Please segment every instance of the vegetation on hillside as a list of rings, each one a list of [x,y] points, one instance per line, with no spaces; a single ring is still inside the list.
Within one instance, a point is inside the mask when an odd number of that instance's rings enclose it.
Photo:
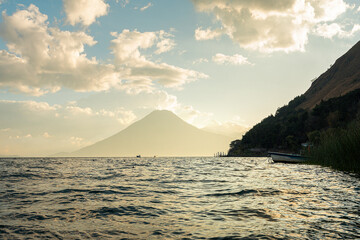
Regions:
[[[311,163],[327,166],[340,170],[356,172],[360,173],[360,121],[355,121],[350,124],[346,129],[340,128],[335,129],[331,128],[326,131],[323,131],[320,135],[319,141],[311,150],[310,155]]]
[[[298,96],[287,105],[278,109],[275,115],[271,115],[264,119],[245,134],[241,140],[232,141],[228,152],[228,156],[247,156],[257,154],[271,150],[289,152],[298,152],[301,148],[301,143],[310,142],[314,144],[319,144],[320,140],[323,131],[330,129],[342,129],[346,127],[348,123],[360,118],[360,88],[343,96],[323,101],[312,109],[308,111],[298,107],[302,103],[306,100],[304,96]]]

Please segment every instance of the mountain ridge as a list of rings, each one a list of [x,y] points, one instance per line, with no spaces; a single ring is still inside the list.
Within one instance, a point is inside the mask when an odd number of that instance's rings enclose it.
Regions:
[[[123,130],[103,140],[74,152],[73,155],[78,156],[120,156],[122,157],[139,155],[146,156],[212,156],[215,152],[226,151],[231,140],[231,138],[224,136],[203,131],[187,123],[170,111],[164,110],[155,110],[140,120],[132,124]]]
[[[354,46],[350,48],[347,52],[337,59],[333,65],[326,71],[317,78],[312,84],[308,90],[304,93],[305,101],[300,104],[298,108],[311,109],[313,108],[322,101],[341,96],[358,88],[360,88],[360,40]]]

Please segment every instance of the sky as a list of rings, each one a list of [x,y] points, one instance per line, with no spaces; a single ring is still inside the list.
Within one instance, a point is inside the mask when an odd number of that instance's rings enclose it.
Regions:
[[[200,128],[238,138],[248,129],[309,88],[312,81],[328,69],[330,65],[360,39],[360,1],[354,0],[96,0],[0,0],[0,155],[45,156],[60,152],[71,152],[115,134],[156,109],[170,110],[186,121]]]

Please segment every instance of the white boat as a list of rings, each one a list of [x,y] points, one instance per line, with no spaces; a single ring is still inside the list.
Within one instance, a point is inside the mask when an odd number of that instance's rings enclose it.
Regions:
[[[274,162],[277,163],[277,162],[284,163],[303,163],[307,161],[307,158],[298,154],[291,154],[275,152],[269,152],[269,154]]]

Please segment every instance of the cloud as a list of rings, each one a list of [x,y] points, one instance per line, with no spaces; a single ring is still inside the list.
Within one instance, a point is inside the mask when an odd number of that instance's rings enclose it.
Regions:
[[[101,63],[94,57],[89,59],[85,52],[85,46],[94,46],[97,42],[89,35],[81,31],[77,32],[63,31],[55,27],[49,27],[47,15],[41,13],[35,5],[30,5],[27,9],[19,10],[9,17],[4,11],[2,15],[3,20],[0,24],[0,37],[6,41],[8,50],[0,50],[0,88],[6,89],[13,92],[18,92],[36,96],[40,96],[50,92],[55,92],[63,88],[67,88],[77,91],[102,91],[114,88],[121,89],[130,94],[136,94],[140,92],[153,90],[155,82],[166,87],[173,87],[178,89],[186,83],[208,77],[205,74],[164,63],[149,60],[155,55],[162,54],[173,49],[175,45],[172,35],[162,30],[155,32],[143,32],[125,30],[121,33],[111,33],[116,38],[111,41],[111,48],[115,58],[114,63],[110,64]],[[146,57],[141,53],[146,50]],[[148,55],[151,50],[153,54]]]
[[[195,39],[198,40],[208,40],[220,37],[225,32],[221,29],[218,29],[214,30],[208,29],[204,30],[200,28],[197,28],[195,31]]]
[[[85,108],[89,107],[95,111],[100,111],[105,105],[109,110],[118,108],[119,105],[125,109],[130,109],[140,118],[144,116],[153,110],[167,110],[172,111],[177,114],[186,121],[199,127],[205,126],[208,122],[212,120],[213,115],[210,113],[202,112],[196,109],[192,106],[183,104],[179,102],[177,97],[163,90],[157,90],[146,92],[142,92],[137,95],[132,95],[126,94],[117,90],[110,91],[97,93],[76,102],[78,107]]]
[[[155,54],[159,54],[167,52],[171,50],[175,47],[175,43],[173,39],[170,37],[173,37],[174,36],[164,31],[159,31],[158,33],[158,37],[159,41],[156,44],[157,49],[155,52]]]
[[[225,64],[238,65],[251,64],[247,59],[247,58],[241,55],[237,54],[236,54],[232,56],[225,55],[220,53],[217,53],[212,59],[215,63],[220,64]]]
[[[115,57],[115,65],[118,69],[122,69],[123,75],[123,79],[127,80],[122,84],[134,84],[140,86],[144,89],[152,89],[153,82],[156,82],[166,87],[179,87],[189,82],[202,78],[207,78],[207,75],[191,70],[185,69],[164,63],[156,63],[147,59],[140,51],[152,48],[152,47],[156,46],[155,54],[156,52],[158,54],[169,50],[174,46],[168,38],[169,35],[163,31],[155,32],[138,32],[137,30],[131,31],[126,29],[121,33],[112,32],[112,36],[116,38],[110,42],[112,42],[111,48]]]
[[[19,139],[17,140],[22,139],[27,139],[32,138],[32,135],[30,134],[25,134],[27,135],[19,136],[20,135],[13,136],[9,136],[10,141],[12,139]]]
[[[47,132],[45,132],[41,135],[45,138],[48,138],[53,137]]]
[[[120,3],[122,7],[125,7],[128,3],[129,5],[130,0],[116,0],[116,3]]]
[[[193,64],[198,64],[210,62],[209,61],[207,58],[200,58],[195,60],[194,59]]]
[[[84,139],[80,137],[77,137],[73,136],[69,138],[69,140],[71,144],[76,146],[79,147],[84,146],[83,141],[84,143]]]
[[[187,122],[197,127],[206,131],[234,138],[235,139],[241,139],[244,134],[251,128],[244,123],[239,117],[235,117],[233,120],[227,121],[218,121],[214,119],[214,114],[209,112],[203,112],[196,109],[192,106],[186,105],[180,103],[175,104],[177,105],[173,105],[173,107],[166,110],[171,110]]]
[[[150,7],[154,5],[150,2],[148,4],[141,8],[140,7],[140,11],[144,11]]]
[[[196,109],[192,106],[190,105],[186,105],[179,103],[172,109],[168,109],[175,113],[188,123],[193,125],[199,128],[201,128],[208,124],[212,119],[213,117],[213,113],[207,112],[203,112]]]
[[[63,0],[64,10],[67,16],[67,22],[72,25],[79,23],[85,26],[88,26],[95,22],[97,18],[108,14],[109,5],[104,2],[104,0]]]
[[[244,134],[250,129],[250,127],[238,122],[239,121],[227,121],[223,122],[215,121],[214,120],[210,122],[203,128],[202,129],[206,131],[231,137],[234,139],[241,139]]]
[[[325,38],[329,38],[330,39],[336,36],[340,38],[348,38],[353,36],[356,32],[360,31],[360,25],[358,24],[353,25],[352,29],[347,31],[343,29],[345,28],[344,27],[336,23],[331,23],[333,24],[324,24],[318,25],[316,29],[315,30],[314,34],[321,36]]]
[[[47,15],[40,13],[39,9],[34,5],[30,5],[27,9],[17,11],[12,16],[8,16],[5,11],[2,14],[3,21],[0,26],[0,35],[7,43],[8,51],[4,50],[0,50],[0,72],[1,76],[0,83],[0,88],[7,88],[15,92],[20,92],[38,96],[50,92],[55,92],[64,87],[79,91],[99,91],[108,89],[113,86],[120,84],[119,73],[114,71],[114,66],[110,64],[99,64],[96,58],[89,59],[84,52],[85,45],[92,46],[97,42],[90,36],[83,32],[78,32],[62,31],[57,28],[48,28]]]
[[[126,109],[132,109],[136,115],[140,117],[143,116],[149,112],[149,110],[160,109],[166,109],[171,110],[175,108],[178,104],[176,96],[169,94],[163,90],[155,90],[147,92],[144,91],[136,95],[127,94],[119,90],[113,90],[103,92],[95,93],[85,98],[81,99],[77,101],[76,105],[82,108],[86,108],[89,107],[95,111],[107,110],[112,112],[120,107]],[[104,109],[104,105],[106,108]]]
[[[308,41],[308,35],[312,33],[311,30],[319,24],[334,21],[350,7],[342,0],[321,0],[317,1],[307,0],[260,0],[248,1],[242,0],[238,1],[224,0],[192,0],[195,6],[198,11],[212,13],[217,21],[223,26],[219,29],[209,29],[203,30],[199,28],[195,30],[195,39],[200,40],[211,39],[224,34],[228,35],[231,39],[242,47],[248,49],[258,50],[264,52],[285,51],[283,52],[303,51]]]

